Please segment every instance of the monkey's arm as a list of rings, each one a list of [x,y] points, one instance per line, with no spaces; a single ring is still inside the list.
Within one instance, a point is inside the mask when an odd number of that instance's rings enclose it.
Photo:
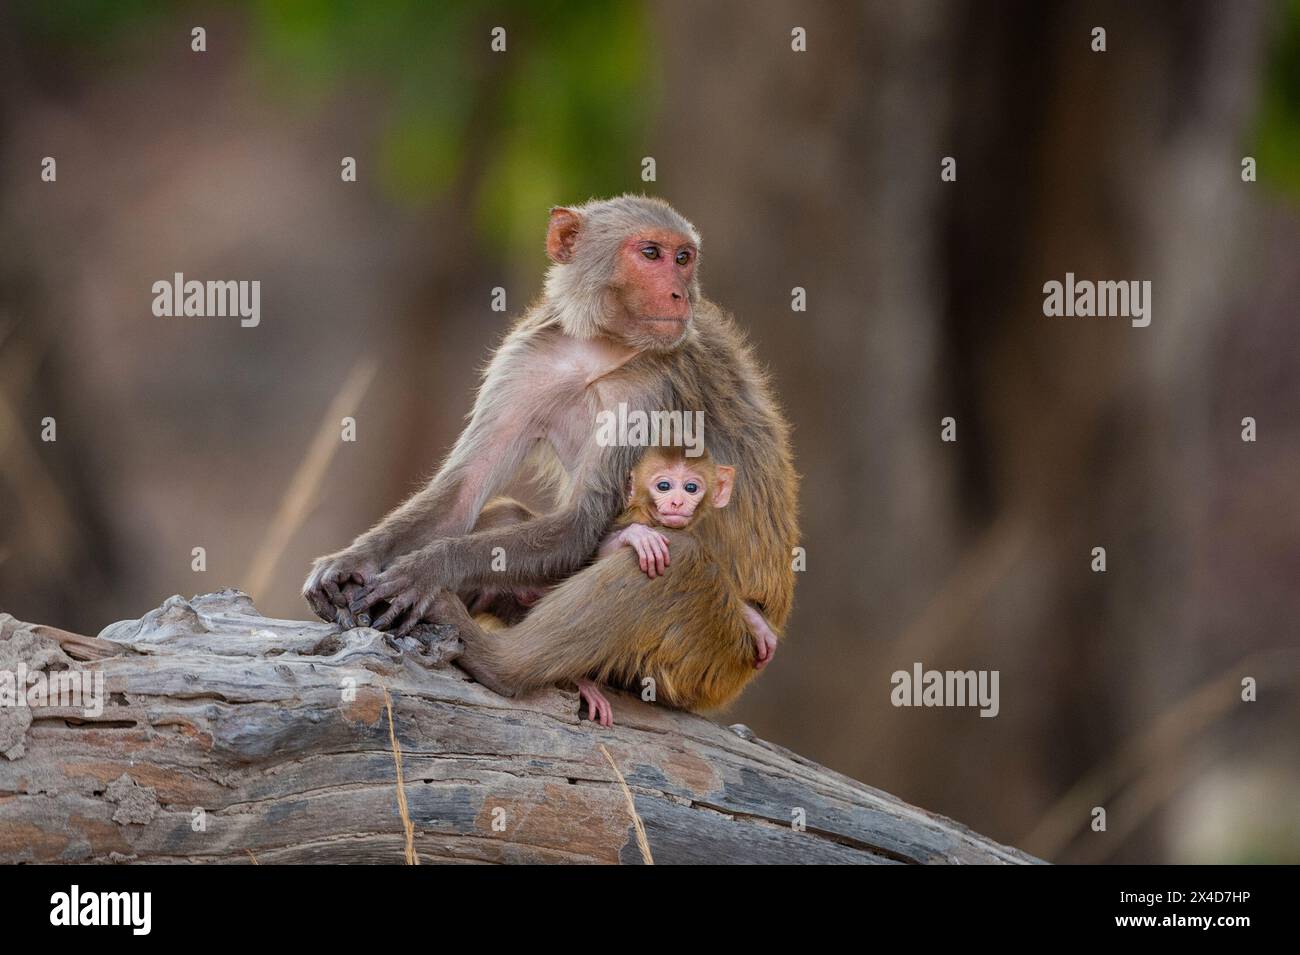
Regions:
[[[586,564],[599,545],[601,536],[622,505],[622,488],[613,484],[606,488],[592,487],[560,510],[514,527],[481,531],[458,538],[440,539],[403,556],[360,588],[349,604],[351,614],[365,612],[377,601],[388,601],[389,609],[372,624],[380,630],[392,626],[401,635],[435,612],[438,595],[445,591],[455,593],[491,586],[511,589],[550,584],[567,576]]]
[[[543,432],[537,417],[539,372],[537,352],[508,339],[496,353],[477,396],[471,418],[442,467],[428,484],[341,552],[317,559],[302,591],[316,615],[350,628],[354,622],[348,606],[352,598],[395,558],[435,538],[463,535],[472,527],[484,504],[511,479]]]

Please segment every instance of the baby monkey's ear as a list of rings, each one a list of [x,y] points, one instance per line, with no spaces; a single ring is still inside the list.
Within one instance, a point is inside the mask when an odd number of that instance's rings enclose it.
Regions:
[[[716,483],[711,498],[711,502],[714,507],[721,508],[727,506],[734,486],[735,468],[731,466],[717,465],[716,470]]]

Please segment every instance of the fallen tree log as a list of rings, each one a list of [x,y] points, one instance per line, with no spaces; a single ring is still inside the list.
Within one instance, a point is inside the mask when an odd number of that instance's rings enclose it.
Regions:
[[[394,641],[378,631],[262,617],[245,594],[229,590],[185,600],[174,596],[139,620],[114,623],[94,639],[0,615],[0,673],[103,676],[102,713],[92,706],[6,705],[0,712],[0,862],[402,862],[409,848],[421,862],[641,862],[637,823],[644,825],[646,848],[656,863],[1022,863],[1038,861],[755,737],[748,730],[619,695],[613,730],[579,719],[576,693],[555,689],[511,702],[487,690],[447,663],[447,642]]]

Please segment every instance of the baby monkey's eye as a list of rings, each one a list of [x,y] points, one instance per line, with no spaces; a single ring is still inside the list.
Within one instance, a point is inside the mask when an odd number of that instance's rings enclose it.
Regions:
[[[642,254],[647,258],[651,260],[655,260],[659,258],[659,249],[654,246],[649,246],[642,249]]]
[[[675,260],[678,265],[684,266],[690,261],[691,255],[689,251],[685,250],[682,250],[677,253]]]
[[[657,483],[656,487],[658,491],[665,492],[671,490],[671,485],[668,481],[664,480]]]
[[[699,488],[698,484],[694,482],[688,482],[685,486],[685,490],[690,494],[694,494],[698,492]]]

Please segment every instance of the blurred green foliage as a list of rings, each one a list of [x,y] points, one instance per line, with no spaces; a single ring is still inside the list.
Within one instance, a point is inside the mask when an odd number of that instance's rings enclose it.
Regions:
[[[441,195],[454,184],[474,188],[478,231],[503,246],[536,250],[542,213],[553,203],[624,190],[632,186],[641,152],[636,149],[658,100],[642,4],[616,0],[579,3],[470,0],[436,3],[413,0],[379,4],[350,0],[259,0],[253,19],[255,58],[277,88],[288,82],[309,95],[322,96],[347,83],[373,86],[388,105],[382,132],[379,175],[387,192],[403,202],[422,203]],[[506,29],[506,52],[491,51],[491,29]]]
[[[167,5],[157,0],[70,0],[60,3],[27,0],[14,4],[12,11],[17,25],[25,37],[47,44],[83,47],[79,52],[93,54],[102,53],[137,26],[145,26],[167,11]]]
[[[125,63],[141,31],[175,31],[178,44],[187,44],[190,22],[213,29],[248,16],[249,65],[260,84],[302,107],[325,109],[331,96],[359,90],[386,104],[381,121],[377,174],[383,191],[398,202],[422,206],[454,186],[473,189],[478,233],[508,251],[535,250],[539,216],[550,204],[639,188],[639,149],[662,97],[646,4],[624,0],[384,0],[266,0],[189,4],[156,0],[29,0],[15,4],[15,22],[27,36],[49,44],[75,46],[92,64]],[[1254,137],[1261,182],[1300,199],[1300,0],[1280,0]],[[499,25],[507,30],[507,53],[490,52],[490,30]],[[202,23],[214,11],[229,17],[224,23]]]
[[[1300,0],[1286,0],[1275,14],[1277,22],[1262,92],[1254,153],[1258,162],[1259,180],[1295,198],[1300,198]]]
[[[384,192],[396,201],[419,207],[454,187],[472,189],[478,233],[504,250],[537,252],[541,219],[551,204],[639,188],[640,146],[657,108],[659,89],[645,5],[624,0],[542,0],[257,0],[253,3],[181,4],[152,0],[38,0],[18,5],[18,24],[26,35],[49,45],[74,46],[94,62],[117,60],[112,46],[147,31],[156,49],[160,31],[175,31],[177,46],[188,47],[190,25],[206,26],[210,51],[221,42],[218,31],[246,16],[248,65],[259,85],[301,109],[326,110],[332,97],[359,93],[382,105],[375,173]],[[506,52],[491,51],[492,28],[506,29]]]

